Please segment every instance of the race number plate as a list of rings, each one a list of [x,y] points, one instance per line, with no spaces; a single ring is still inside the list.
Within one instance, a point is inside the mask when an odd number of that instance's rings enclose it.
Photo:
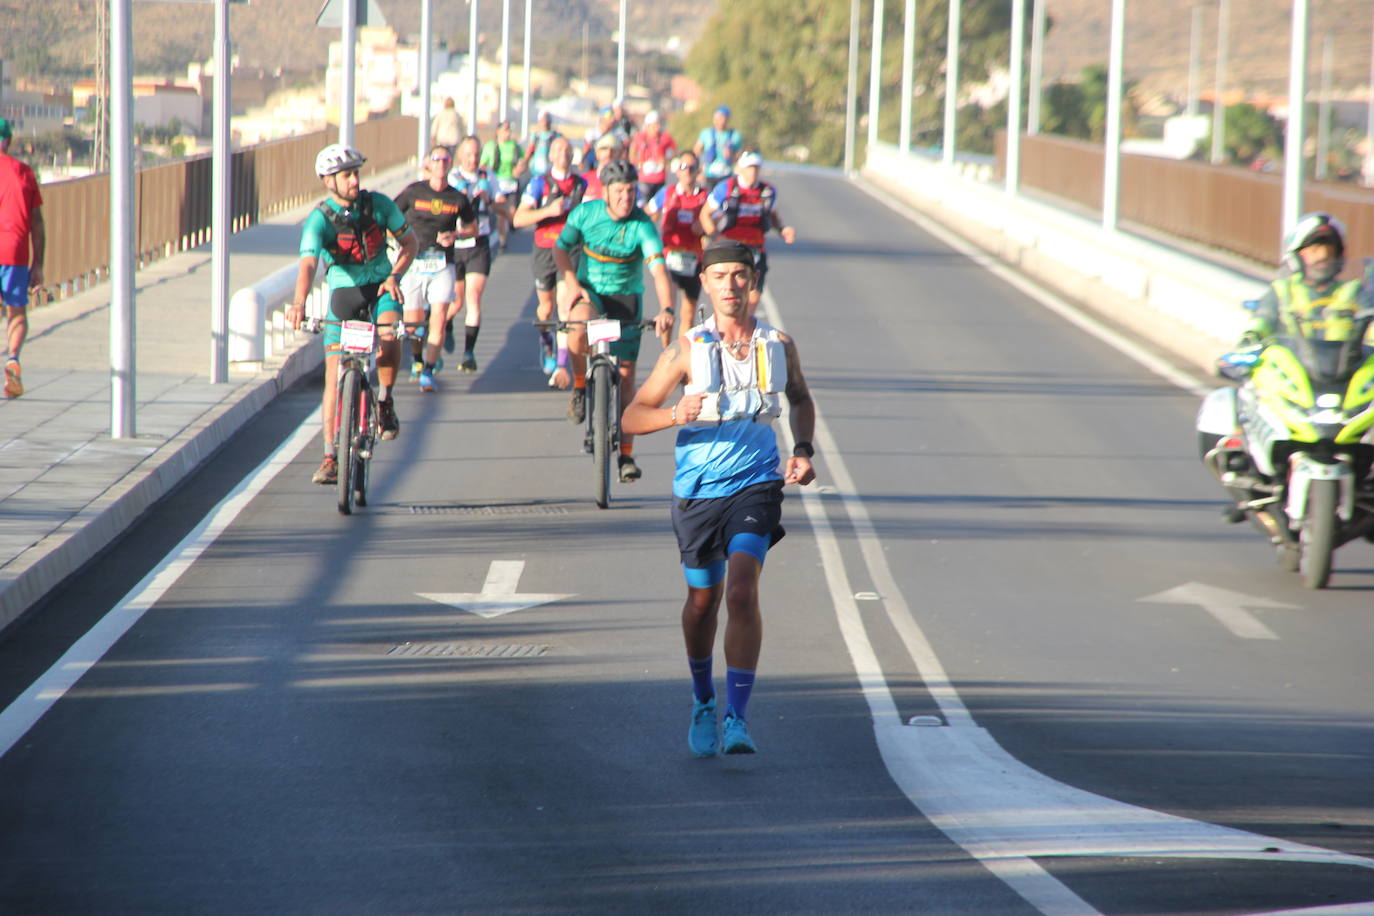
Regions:
[[[680,276],[689,276],[697,273],[698,256],[695,252],[668,249],[664,253],[665,262],[669,271]]]
[[[424,274],[429,274],[441,272],[445,269],[447,263],[446,259],[442,253],[436,254],[425,253],[425,255],[416,259],[413,264],[411,269]]]
[[[589,344],[594,344],[601,341],[615,341],[620,339],[621,324],[619,320],[613,319],[594,319],[588,321],[586,326]]]
[[[344,352],[359,353],[369,353],[373,350],[375,329],[373,323],[358,321],[344,321],[341,326],[340,347]]]

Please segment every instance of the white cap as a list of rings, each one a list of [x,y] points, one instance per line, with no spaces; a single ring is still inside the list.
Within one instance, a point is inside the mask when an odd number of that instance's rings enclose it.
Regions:
[[[660,119],[659,113],[655,110],[650,110],[644,117],[644,121],[645,125],[658,123]]]
[[[759,153],[752,151],[746,151],[740,155],[736,163],[737,168],[758,167],[763,165],[763,159]]]

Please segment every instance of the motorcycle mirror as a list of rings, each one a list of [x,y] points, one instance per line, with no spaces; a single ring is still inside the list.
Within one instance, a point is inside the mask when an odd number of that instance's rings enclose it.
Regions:
[[[1218,375],[1233,381],[1243,381],[1249,378],[1259,360],[1259,353],[1255,351],[1231,351],[1217,358],[1216,369]]]

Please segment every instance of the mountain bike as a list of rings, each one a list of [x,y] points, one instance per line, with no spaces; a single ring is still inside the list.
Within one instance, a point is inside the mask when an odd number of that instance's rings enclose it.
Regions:
[[[586,436],[583,448],[592,454],[594,470],[594,496],[597,507],[605,509],[609,506],[612,465],[619,452],[621,440],[621,404],[618,361],[610,351],[611,344],[621,338],[622,322],[616,319],[597,318],[584,320],[533,321],[537,328],[564,331],[575,325],[585,325],[590,349],[586,369]],[[642,328],[654,328],[653,320],[642,320],[637,323]]]
[[[362,321],[309,318],[303,324],[301,329],[318,335],[326,324],[340,324],[340,353],[336,408],[336,450],[338,465],[337,490],[337,508],[342,515],[351,515],[354,506],[366,507],[373,448],[381,433],[377,401],[370,374],[378,340],[377,326],[370,322]],[[398,322],[393,325],[398,342],[416,336],[415,328],[423,328],[423,323]]]

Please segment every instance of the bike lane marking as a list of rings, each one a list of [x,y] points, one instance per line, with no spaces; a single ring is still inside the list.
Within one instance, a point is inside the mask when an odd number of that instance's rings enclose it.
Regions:
[[[0,713],[0,757],[4,756],[157,602],[234,521],[253,499],[319,435],[318,419],[313,413],[276,449],[242,480],[151,570],[41,676]]]
[[[880,540],[822,412],[817,406],[815,440],[856,537],[869,577],[917,672],[945,718],[943,728],[904,724],[865,628],[839,545],[819,491],[799,488],[816,539],[839,627],[870,713],[880,754],[894,782],[931,823],[1046,916],[1101,916],[1100,912],[1035,862],[1036,857],[1119,857],[1204,858],[1322,863],[1374,869],[1374,860],[1164,813],[1114,800],[1056,781],[1014,758],[975,722],[913,614],[891,572]],[[761,298],[767,321],[786,333],[776,302],[766,289]],[[790,429],[783,423],[782,436],[791,443]]]
[[[415,593],[420,597],[457,608],[488,619],[525,609],[559,601],[576,596],[572,594],[533,593],[519,594],[516,589],[525,566],[524,560],[493,560],[490,565],[481,593]]]

